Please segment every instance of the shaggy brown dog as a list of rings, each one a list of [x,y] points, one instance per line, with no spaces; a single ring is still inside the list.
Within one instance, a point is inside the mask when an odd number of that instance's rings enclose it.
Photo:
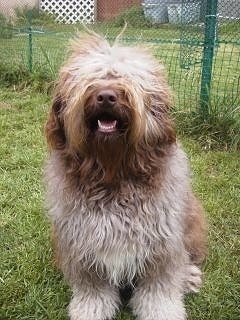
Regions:
[[[53,226],[56,255],[58,264],[73,290],[73,295],[69,308],[70,320],[104,320],[113,318],[120,304],[119,289],[126,285],[132,285],[132,295],[129,303],[138,320],[182,320],[186,318],[183,297],[186,291],[196,291],[201,283],[201,272],[197,266],[203,261],[205,254],[204,224],[201,206],[191,190],[186,156],[177,143],[173,126],[168,113],[170,103],[170,91],[161,65],[143,49],[124,47],[117,44],[111,45],[104,39],[96,35],[81,37],[73,42],[71,57],[62,67],[52,107],[46,127],[46,135],[50,150],[50,156],[45,170],[49,216]]]

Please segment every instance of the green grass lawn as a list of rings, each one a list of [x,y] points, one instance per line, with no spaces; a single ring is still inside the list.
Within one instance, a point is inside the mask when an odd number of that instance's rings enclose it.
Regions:
[[[43,163],[46,156],[46,148],[43,136],[43,125],[45,121],[49,103],[49,99],[46,95],[35,93],[28,88],[20,92],[16,92],[4,88],[0,92],[0,168],[1,172],[0,187],[0,205],[1,209],[0,232],[0,320],[67,320],[66,307],[70,298],[70,292],[61,275],[53,266],[49,233],[49,225],[44,215],[42,176]],[[193,185],[203,202],[209,224],[209,254],[204,269],[205,276],[204,285],[199,295],[187,297],[186,302],[190,320],[238,320],[240,312],[239,300],[240,290],[239,232],[240,228],[239,197],[240,186],[239,171],[240,167],[239,153],[219,151],[202,150],[197,141],[182,136],[182,142],[189,156],[193,172]],[[117,320],[132,320],[129,312],[125,311],[118,316]]]

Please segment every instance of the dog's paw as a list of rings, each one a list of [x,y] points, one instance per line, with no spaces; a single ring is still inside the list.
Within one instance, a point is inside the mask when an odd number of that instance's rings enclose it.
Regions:
[[[195,293],[199,292],[200,288],[202,284],[202,273],[200,269],[197,266],[193,265],[188,265],[187,268],[185,287],[184,289],[185,293]]]

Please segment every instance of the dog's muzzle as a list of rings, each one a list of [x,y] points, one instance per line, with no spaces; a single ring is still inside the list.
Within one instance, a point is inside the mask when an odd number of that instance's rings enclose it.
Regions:
[[[87,126],[92,132],[106,135],[115,134],[120,134],[125,132],[128,127],[129,123],[129,115],[126,106],[122,104],[123,99],[121,98],[119,93],[113,89],[109,88],[103,88],[96,91],[90,99],[85,113]]]
[[[103,89],[98,92],[96,99],[96,104],[99,109],[107,110],[110,109],[110,110],[114,107],[117,102],[117,96],[115,92],[111,89]],[[97,122],[98,126],[97,130],[101,132],[108,133],[115,132],[117,129],[117,119],[111,119],[111,117],[101,117]]]

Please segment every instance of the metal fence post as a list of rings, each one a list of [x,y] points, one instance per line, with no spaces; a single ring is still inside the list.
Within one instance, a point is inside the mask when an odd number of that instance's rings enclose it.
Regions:
[[[32,14],[30,10],[27,17],[29,26],[28,29],[28,68],[31,73],[33,70],[33,41],[32,36],[33,38],[32,25]]]
[[[201,84],[200,100],[201,106],[201,112],[203,117],[205,118],[208,116],[209,110],[210,90],[211,88],[212,72],[213,61],[214,55],[214,51],[216,39],[217,29],[217,14],[218,0],[206,0],[205,27],[204,48],[203,52]]]

